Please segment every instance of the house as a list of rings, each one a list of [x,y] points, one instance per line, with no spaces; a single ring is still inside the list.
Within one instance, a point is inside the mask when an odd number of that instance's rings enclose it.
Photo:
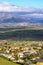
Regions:
[[[18,58],[23,58],[24,56],[25,55],[21,52],[18,53]]]
[[[23,59],[19,59],[18,61],[19,63],[23,63],[25,61]]]
[[[11,55],[9,55],[8,58],[9,59],[13,56]]]
[[[30,55],[32,54],[28,51],[29,52],[24,52],[24,55]]]
[[[15,60],[15,56],[13,54],[12,52],[12,54],[8,56],[8,60],[9,59],[13,61]]]
[[[23,47],[22,50],[24,51],[28,51],[29,49],[29,47]]]
[[[35,56],[34,58],[30,59],[34,61],[35,60],[36,60]]]
[[[30,60],[25,60],[25,64],[28,65],[32,64],[32,61]]]
[[[4,54],[3,52],[1,55],[6,58],[8,58],[8,55]]]
[[[43,59],[37,59],[36,62],[40,62],[38,63],[43,62]]]
[[[23,60],[24,54],[21,52],[19,52],[18,55],[18,61],[19,63],[23,63],[25,61]]]
[[[10,48],[6,50],[6,53],[10,53],[11,52],[11,48]]]
[[[6,53],[9,53],[11,51],[7,50],[6,49]]]
[[[41,50],[41,47],[37,47],[38,50]]]
[[[18,49],[19,51],[19,47],[14,47],[14,49]]]
[[[16,61],[15,56],[12,56],[10,59],[10,60],[15,61],[15,59]]]
[[[40,43],[37,45],[40,47],[42,47],[42,44]]]
[[[23,53],[26,55],[36,54],[38,53],[34,50],[30,50]]]

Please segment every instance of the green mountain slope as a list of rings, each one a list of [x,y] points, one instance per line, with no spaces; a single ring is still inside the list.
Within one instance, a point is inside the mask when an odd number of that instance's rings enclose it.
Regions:
[[[12,29],[4,31],[0,31],[0,39],[9,39],[22,40],[38,40],[42,41],[43,39],[43,29],[36,29],[27,28],[23,29]]]

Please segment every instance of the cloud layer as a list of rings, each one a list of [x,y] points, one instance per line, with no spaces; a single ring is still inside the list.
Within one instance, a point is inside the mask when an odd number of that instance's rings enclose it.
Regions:
[[[17,11],[22,12],[20,11],[27,12],[31,12],[35,11],[35,8],[24,7],[20,7],[12,5],[7,2],[2,2],[4,3],[0,3],[0,11],[4,11],[5,13],[5,11],[9,12],[13,12]]]
[[[15,6],[10,4],[6,2],[0,3],[0,12],[7,12],[7,13],[0,13],[0,28],[6,28],[7,27],[7,28],[13,28],[13,27],[23,27],[24,26],[30,27],[30,26],[40,26],[43,25],[42,23],[43,23],[43,9],[31,8],[31,7],[18,7],[18,6]],[[11,14],[11,12],[14,12]],[[16,20],[16,23],[15,23]],[[1,15],[3,15],[1,16]],[[9,12],[9,13],[8,13]],[[13,19],[13,20],[12,20]],[[4,23],[3,23],[4,22]]]

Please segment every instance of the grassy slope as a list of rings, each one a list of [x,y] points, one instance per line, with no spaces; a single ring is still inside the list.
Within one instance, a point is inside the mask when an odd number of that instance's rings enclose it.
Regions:
[[[5,59],[0,57],[0,65],[20,65],[9,61]]]
[[[26,28],[24,29],[12,29],[4,31],[0,31],[1,32],[0,35],[0,39],[10,39],[23,40],[43,40],[43,28]]]

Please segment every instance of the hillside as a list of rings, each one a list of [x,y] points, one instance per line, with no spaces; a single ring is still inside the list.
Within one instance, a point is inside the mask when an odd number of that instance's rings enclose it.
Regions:
[[[9,29],[1,31],[0,32],[0,39],[8,39],[21,40],[31,40],[32,42],[32,40],[36,41],[37,40],[38,41],[40,41],[38,40],[43,41],[43,28],[23,28],[25,29],[21,28],[16,28],[18,29],[14,28],[16,29]]]
[[[4,58],[0,57],[0,65],[20,65],[12,62],[11,62]]]
[[[34,11],[36,12],[0,12],[0,28],[14,28],[19,27],[17,28],[24,27],[33,27],[38,26],[43,27],[43,12],[38,12]],[[2,15],[2,16],[1,17],[1,15]]]

